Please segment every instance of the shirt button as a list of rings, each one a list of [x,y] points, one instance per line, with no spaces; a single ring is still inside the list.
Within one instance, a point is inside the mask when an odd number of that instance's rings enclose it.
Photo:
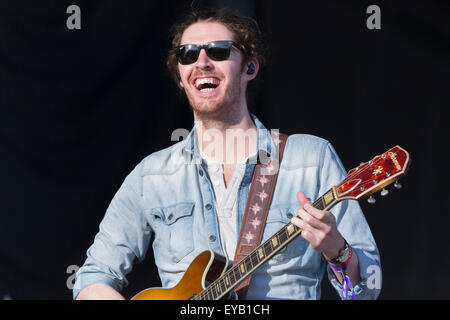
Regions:
[[[207,210],[211,210],[212,206],[209,202],[208,204],[205,205],[205,207]]]
[[[290,212],[289,212],[286,214],[289,219],[292,219],[293,218],[293,214]]]
[[[216,236],[212,235],[210,235],[209,238],[210,241],[213,242],[216,240]]]
[[[172,220],[173,218],[173,214],[171,213],[170,215],[169,213],[168,220]]]
[[[203,176],[203,170],[201,169],[199,169],[199,175],[202,176]]]

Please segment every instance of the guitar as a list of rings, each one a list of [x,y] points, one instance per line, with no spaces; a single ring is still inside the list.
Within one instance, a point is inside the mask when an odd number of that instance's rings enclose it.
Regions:
[[[289,244],[293,240],[301,234],[302,230],[293,224],[288,223],[234,266],[230,266],[229,261],[224,257],[210,250],[200,253],[191,263],[182,278],[176,286],[168,289],[160,288],[152,288],[144,290],[134,296],[131,300],[216,300],[230,298],[234,289],[256,270]],[[357,200],[369,197],[368,202],[374,203],[373,194],[382,188],[381,195],[385,196],[388,192],[384,187],[395,182],[394,186],[401,189],[401,185],[397,180],[405,175],[410,164],[410,158],[408,152],[399,146],[395,146],[381,155],[376,156],[368,162],[363,163],[349,171],[344,180],[338,185],[333,187],[313,203],[313,207],[323,210],[328,210],[341,201],[349,199]]]

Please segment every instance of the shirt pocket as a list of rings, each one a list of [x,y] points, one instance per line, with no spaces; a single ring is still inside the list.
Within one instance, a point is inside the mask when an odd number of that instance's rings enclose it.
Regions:
[[[269,211],[263,236],[264,241],[272,236],[283,227],[290,222],[291,219],[296,215],[299,208],[299,204],[294,204],[292,205],[284,205],[273,207]],[[299,254],[306,248],[307,241],[300,236],[299,236],[290,243],[285,247],[271,259],[267,264],[272,265],[278,264],[290,259]]]
[[[165,207],[153,208],[149,211],[152,218],[152,223],[155,234],[155,239],[153,244],[153,248],[155,257],[155,262],[160,265],[160,263],[177,263],[194,250],[193,231],[193,212],[194,202],[184,202]]]

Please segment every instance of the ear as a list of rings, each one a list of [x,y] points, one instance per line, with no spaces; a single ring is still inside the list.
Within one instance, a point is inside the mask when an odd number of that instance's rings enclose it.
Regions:
[[[177,78],[177,82],[176,82],[178,86],[180,89],[184,89],[184,85],[178,72],[177,72],[176,76]]]
[[[248,81],[254,80],[253,79],[257,76],[259,69],[259,64],[258,60],[254,59],[253,59],[245,63],[243,73],[244,78]],[[253,63],[254,67],[254,71],[252,74],[248,74],[247,72],[251,63]]]

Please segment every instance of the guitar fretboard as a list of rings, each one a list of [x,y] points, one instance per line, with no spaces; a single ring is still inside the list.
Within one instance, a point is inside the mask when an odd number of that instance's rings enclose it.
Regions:
[[[220,299],[228,294],[252,273],[266,262],[293,240],[301,233],[301,229],[289,222],[279,230],[272,236],[256,248],[248,255],[227,271],[196,296],[195,299],[202,300],[216,300]],[[315,208],[323,210],[333,204],[335,200],[334,194],[331,189],[323,196],[317,199],[313,204]]]

